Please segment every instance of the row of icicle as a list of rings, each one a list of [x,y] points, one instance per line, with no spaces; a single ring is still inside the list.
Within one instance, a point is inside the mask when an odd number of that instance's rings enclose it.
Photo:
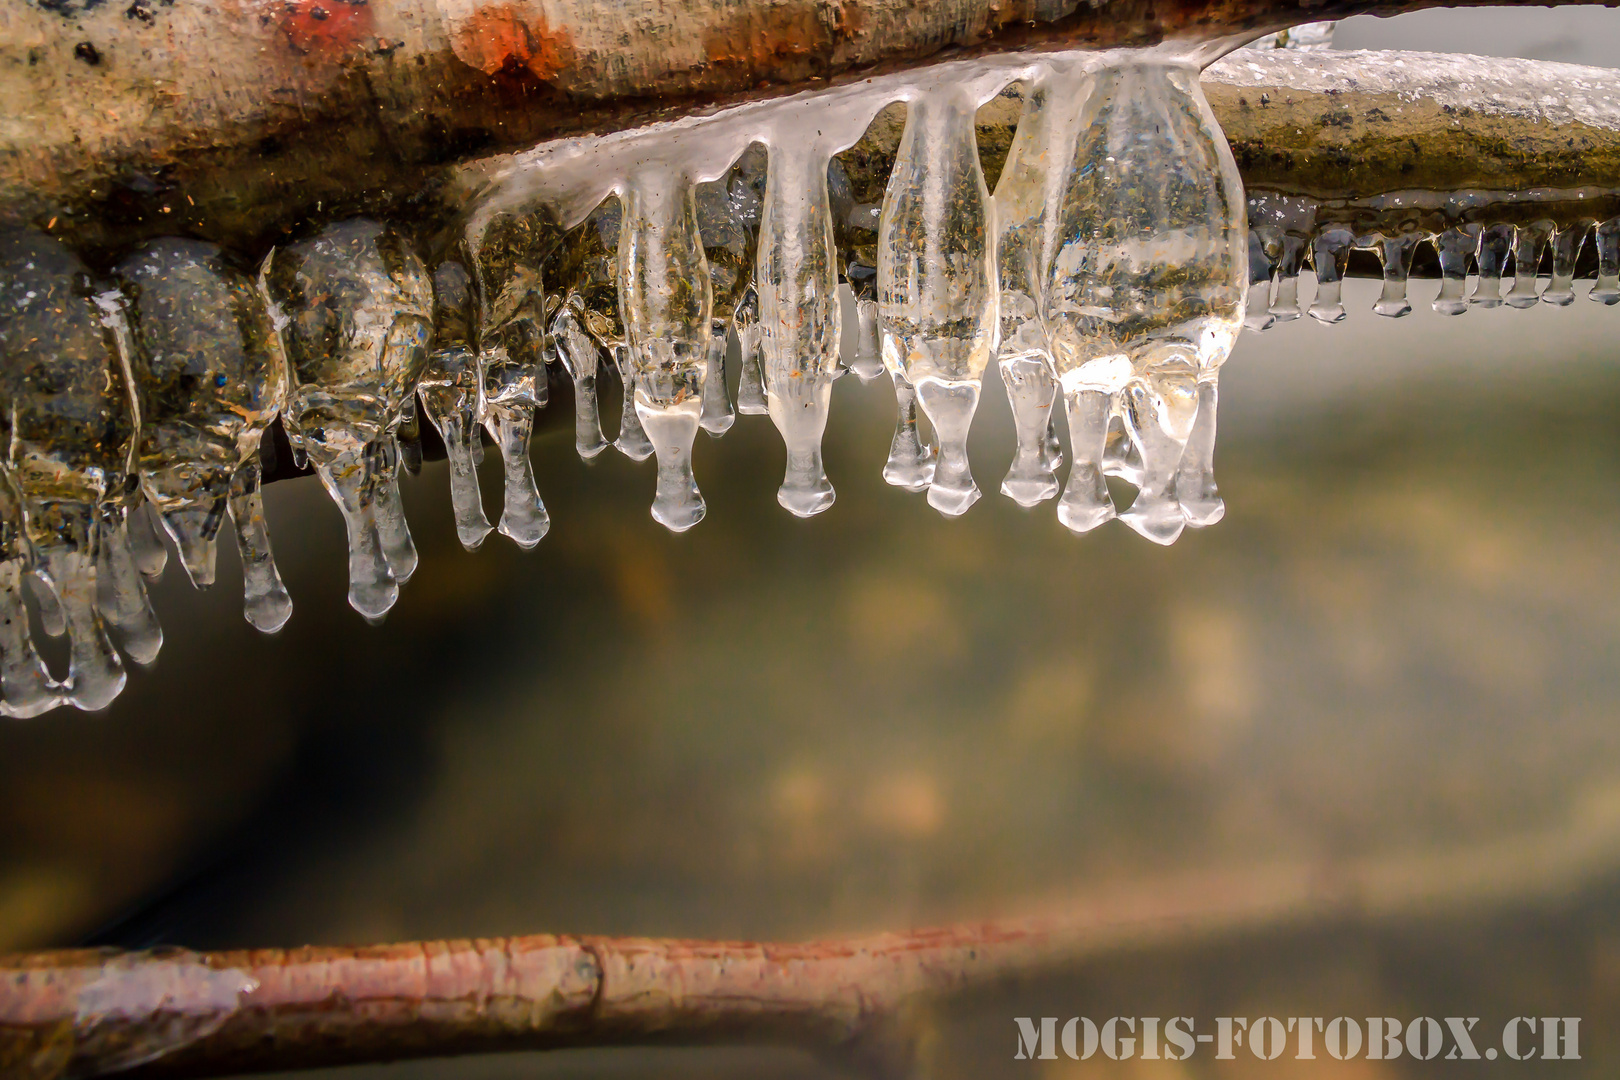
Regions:
[[[589,460],[604,448],[595,383],[605,361],[625,390],[616,448],[636,460],[658,457],[653,517],[680,532],[705,514],[690,455],[698,427],[720,435],[738,412],[770,414],[788,450],[780,504],[801,517],[825,511],[835,496],[820,459],[832,382],[842,374],[839,282],[853,289],[860,328],[849,368],[865,381],[888,371],[899,411],[884,478],[956,516],[980,498],[965,450],[986,367],[996,359],[1016,419],[1017,449],[1001,492],[1028,507],[1059,494],[1055,405],[1064,404],[1073,459],[1057,515],[1078,533],[1116,517],[1160,544],[1223,514],[1212,471],[1218,374],[1243,323],[1246,286],[1266,281],[1266,303],[1251,308],[1251,327],[1297,315],[1292,282],[1308,251],[1321,281],[1312,314],[1332,322],[1349,247],[1374,247],[1386,261],[1385,314],[1399,314],[1415,238],[1300,231],[1287,214],[1259,214],[1247,232],[1241,180],[1190,64],[1140,62],[1097,67],[1053,64],[1028,84],[1020,125],[993,195],[980,172],[972,97],[946,84],[915,94],[881,208],[856,203],[830,142],[807,137],[751,146],[720,180],[696,184],[664,161],[641,162],[582,223],[565,228],[547,204],[508,210],[480,222],[433,270],[396,227],[363,218],[342,222],[272,252],[254,275],[209,243],[171,238],[146,243],[99,281],[59,241],[31,232],[0,239],[0,401],[10,451],[0,467],[0,709],[24,717],[64,704],[101,709],[122,689],[125,672],[108,630],[138,663],[154,660],[162,639],[141,580],[161,573],[165,554],[147,519],[160,520],[195,585],[213,581],[216,537],[229,516],[243,557],[247,620],[270,633],[292,612],[271,553],[259,495],[261,434],[279,414],[299,462],[311,464],[347,521],[351,605],[370,620],[386,614],[417,561],[399,499],[400,433],[419,403],[447,445],[456,530],[470,550],[490,532],[474,473],[486,431],[506,466],[500,532],[529,548],[550,528],[527,454],[535,411],[546,403],[546,362],[560,363],[574,382],[578,454]],[[1489,305],[1511,246],[1521,271],[1509,304],[1533,294],[1541,244],[1554,246],[1554,281],[1541,299],[1559,303],[1586,232],[1458,227],[1438,237],[1446,302],[1458,301],[1470,249],[1482,273],[1472,302]],[[46,633],[70,635],[70,672],[58,682],[31,643],[23,588],[34,593]],[[1598,227],[1600,274],[1593,298],[1614,302],[1616,221]],[[723,374],[729,340],[738,342],[743,368],[735,408]],[[1114,475],[1138,489],[1133,503],[1117,515],[1104,477]],[[918,406],[934,429],[931,441],[919,433]]]

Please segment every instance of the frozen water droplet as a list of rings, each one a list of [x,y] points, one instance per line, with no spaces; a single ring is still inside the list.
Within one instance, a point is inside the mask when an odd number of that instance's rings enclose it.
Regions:
[[[1503,302],[1501,283],[1514,239],[1514,226],[1507,224],[1485,226],[1481,233],[1478,252],[1478,278],[1473,292],[1469,299],[1470,304],[1487,309],[1499,307]]]
[[[1557,306],[1567,306],[1574,301],[1573,281],[1577,262],[1587,234],[1591,228],[1591,221],[1579,221],[1556,231],[1552,238],[1553,264],[1551,278],[1541,297],[1541,301]]]
[[[883,373],[880,345],[878,304],[874,298],[857,299],[855,306],[857,328],[855,352],[850,364],[850,370],[864,383],[870,382]]]
[[[1355,238],[1350,230],[1336,225],[1321,229],[1313,242],[1312,259],[1317,279],[1317,293],[1308,313],[1322,323],[1333,324],[1341,321],[1347,316],[1341,300],[1342,284]]]
[[[1538,300],[1538,275],[1542,254],[1554,230],[1553,222],[1544,219],[1517,226],[1514,231],[1514,284],[1505,301],[1513,308],[1524,309],[1534,306]]]
[[[919,95],[911,104],[880,217],[877,280],[884,364],[893,373],[902,374],[917,391],[917,399],[934,428],[941,447],[929,488],[929,503],[946,515],[960,515],[980,496],[969,467],[966,441],[978,400],[983,372],[996,348],[999,325],[999,290],[995,258],[995,214],[981,171],[974,128],[975,106],[962,88],[946,84]]]
[[[700,419],[712,314],[711,282],[699,229],[692,187],[685,176],[652,162],[636,170],[626,179],[619,253],[619,293],[635,387],[635,410],[659,460],[657,490],[652,516],[674,531],[684,531],[702,519],[705,506],[692,475],[691,446]]]
[[[1432,307],[1437,313],[1454,316],[1466,313],[1468,306],[1463,296],[1469,264],[1478,249],[1481,229],[1477,224],[1463,224],[1434,235],[1431,239],[1436,249],[1441,271],[1441,287]]]
[[[244,615],[248,622],[261,632],[274,633],[284,626],[292,613],[292,603],[275,563],[263,511],[260,464],[251,458],[240,467],[232,480],[230,510],[236,529],[244,582]]]
[[[289,363],[291,388],[283,416],[289,432],[296,432],[322,482],[344,516],[349,539],[350,603],[365,618],[382,616],[398,598],[398,580],[388,562],[376,507],[381,496],[389,551],[403,565],[414,565],[402,516],[398,515],[392,470],[398,465],[392,431],[428,363],[433,311],[432,282],[422,262],[399,232],[373,221],[358,219],[332,225],[311,239],[273,252],[261,274],[261,289],[284,317],[278,334]]]
[[[1407,295],[1410,268],[1421,236],[1415,230],[1392,236],[1375,236],[1374,248],[1382,265],[1383,285],[1380,297],[1375,303],[1374,310],[1379,315],[1396,318],[1403,317],[1411,312],[1412,306]]]
[[[918,492],[926,490],[932,481],[937,455],[933,447],[923,441],[918,430],[916,394],[914,388],[902,372],[891,372],[896,394],[897,413],[896,428],[891,443],[891,449],[882,474],[886,482],[907,491]]]
[[[155,513],[149,501],[143,500],[130,510],[127,523],[132,553],[143,577],[154,583],[160,580],[167,563],[167,550],[161,538],[155,530],[153,517]]]
[[[1598,268],[1596,280],[1590,294],[1592,300],[1609,306],[1620,302],[1620,216],[1599,224],[1594,232],[1598,258]]]
[[[475,447],[479,445],[479,373],[476,355],[472,347],[472,300],[470,279],[460,262],[443,262],[435,272],[435,347],[417,387],[428,419],[438,431],[446,447],[453,514],[460,543],[469,551],[477,549],[492,529],[484,513],[476,469]],[[573,346],[566,340],[563,346],[565,358]],[[580,380],[576,375],[576,396]]]
[[[823,148],[810,144],[772,146],[761,219],[756,274],[764,381],[770,415],[786,446],[786,475],[777,496],[780,504],[798,517],[808,517],[828,509],[836,498],[822,461],[822,441],[828,419],[832,381],[836,378],[842,323],[837,284],[835,237],[827,183],[828,157]]]
[[[1118,516],[1104,477],[1103,463],[1106,441],[1112,413],[1112,395],[1106,391],[1093,388],[1079,387],[1067,392],[1067,411],[1073,462],[1057,511],[1060,522],[1072,531],[1083,534]]]
[[[165,529],[174,540],[187,575],[196,588],[206,588],[212,585],[215,579],[216,545],[215,541],[225,507],[223,503],[203,505],[188,503],[177,506],[166,513],[163,518]]]
[[[144,583],[129,551],[123,507],[106,504],[100,514],[96,568],[98,589],[97,598],[98,607],[106,621],[117,630],[125,651],[131,658],[144,667],[155,662],[161,647],[163,635],[145,591]],[[183,546],[181,554],[202,558],[196,551],[188,552]],[[212,577],[211,558],[206,572]]]
[[[1069,403],[1079,483],[1059,508],[1070,528],[1085,527],[1102,502],[1089,471],[1094,466],[1101,421],[1098,395],[1117,395],[1126,435],[1142,457],[1137,497],[1120,518],[1143,536],[1165,545],[1176,539],[1188,521],[1177,499],[1176,482],[1197,410],[1199,380],[1210,379],[1229,354],[1241,326],[1248,273],[1244,196],[1234,160],[1198,85],[1196,67],[1135,61],[1101,69],[1080,107],[1072,164],[1063,188],[1046,304],[1055,365]]]

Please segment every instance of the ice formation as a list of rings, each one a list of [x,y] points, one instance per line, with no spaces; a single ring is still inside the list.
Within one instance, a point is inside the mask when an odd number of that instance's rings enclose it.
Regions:
[[[194,585],[213,581],[217,535],[228,515],[236,529],[249,622],[273,632],[292,612],[271,551],[260,495],[260,439],[279,415],[297,458],[312,464],[348,526],[350,603],[369,620],[387,613],[417,561],[398,495],[399,468],[412,465],[416,406],[444,440],[457,536],[471,550],[491,533],[476,477],[486,437],[500,452],[505,477],[498,531],[525,548],[539,543],[551,524],[529,462],[529,440],[553,366],[573,383],[575,450],[589,462],[610,445],[636,462],[657,456],[652,517],[678,533],[706,513],[691,459],[698,429],[719,437],[741,416],[769,415],[785,446],[779,503],[799,517],[827,511],[835,495],[820,452],[836,378],[891,376],[897,419],[883,478],[956,516],[981,498],[966,452],[969,430],[993,361],[1014,414],[1016,442],[1000,491],[1025,508],[1055,498],[1059,521],[1081,534],[1115,517],[1159,544],[1219,520],[1224,510],[1213,472],[1220,370],[1239,332],[1310,316],[1328,325],[1344,319],[1342,279],[1381,265],[1380,315],[1405,316],[1414,261],[1433,252],[1441,281],[1436,311],[1572,303],[1578,271],[1596,265],[1591,300],[1620,303],[1620,207],[1607,189],[1392,193],[1354,201],[1243,189],[1231,153],[1200,88],[1195,57],[1165,50],[1006,56],[964,61],[606,136],[551,144],[511,158],[470,204],[453,237],[415,237],[402,222],[349,219],[268,252],[257,271],[200,240],[156,239],[111,261],[102,281],[59,241],[31,231],[0,236],[0,419],[8,446],[0,469],[0,710],[30,717],[60,704],[104,708],[125,682],[116,640],[133,661],[151,662],[162,640],[142,582],[163,572],[162,525]],[[1023,109],[993,195],[986,187],[975,128],[977,110],[1016,83]],[[899,103],[905,122],[885,189],[841,160],[881,110]],[[30,628],[70,637],[70,670],[58,680],[35,652]],[[601,393],[623,393],[618,435],[608,442],[598,409]],[[841,286],[853,293],[853,350],[841,356]],[[1133,503],[1116,512],[1107,477],[1136,488]],[[1067,418],[1069,470],[1060,478],[1059,411]],[[741,360],[734,403],[725,377],[730,348]],[[1297,281],[1309,267],[1317,290],[1303,311]]]

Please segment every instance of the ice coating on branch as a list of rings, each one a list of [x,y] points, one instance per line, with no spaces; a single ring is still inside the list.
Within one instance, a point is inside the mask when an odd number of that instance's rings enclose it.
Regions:
[[[478,548],[492,528],[484,513],[473,451],[480,437],[479,414],[480,371],[473,342],[474,306],[470,277],[462,263],[453,260],[442,263],[434,272],[434,346],[417,388],[425,414],[443,439],[448,460],[452,510],[459,541],[469,552]]]
[[[97,607],[97,568],[108,519],[121,521],[122,501],[129,492],[136,427],[119,337],[128,337],[120,303],[98,290],[80,261],[59,242],[34,232],[0,235],[0,420],[7,450],[2,466],[21,496],[25,529],[45,577],[54,588],[70,638],[70,667],[63,696],[86,711],[104,708],[121,692],[126,676]]]
[[[691,453],[701,414],[704,381],[708,371],[712,301],[711,284],[690,180],[669,168],[654,164],[633,171],[625,183],[623,220],[619,237],[619,303],[626,331],[635,409],[657,456],[657,487],[651,516],[674,532],[685,531],[699,522],[707,509],[692,472]]]
[[[1248,259],[1244,198],[1238,171],[1190,66],[1139,62],[1101,68],[1081,107],[1073,156],[1066,170],[1046,302],[1056,370],[1068,400],[1075,457],[1070,479],[1081,483],[1075,498],[1064,497],[1065,523],[1089,528],[1107,514],[1090,471],[1106,429],[1100,395],[1114,396],[1132,445],[1141,456],[1141,478],[1135,503],[1120,516],[1135,530],[1158,543],[1172,543],[1187,522],[1177,496],[1178,472],[1199,410],[1207,401],[1212,445],[1215,395],[1200,393],[1200,383],[1213,383],[1241,328]],[[1215,490],[1210,461],[1191,462],[1189,477],[1207,503]]]
[[[837,285],[836,243],[828,182],[829,150],[809,139],[798,145],[785,141],[772,146],[760,225],[756,276],[763,361],[763,376],[769,413],[785,444],[787,461],[785,479],[778,492],[778,503],[798,517],[808,517],[830,508],[836,496],[822,461],[822,440],[827,424],[832,383],[837,376],[842,321]]]
[[[976,103],[962,87],[940,85],[920,94],[909,103],[906,123],[880,215],[878,261],[878,297],[884,365],[892,372],[906,376],[939,439],[939,452],[929,489],[929,504],[950,517],[963,513],[981,496],[969,466],[966,442],[979,397],[983,373],[996,349],[999,326],[994,209],[981,171],[974,131]]]
[[[146,244],[120,263],[115,272],[128,305],[132,335],[131,366],[142,421],[136,456],[145,499],[175,543],[192,584],[203,588],[214,581],[217,536],[232,505],[233,488],[257,488],[261,437],[286,400],[286,363],[253,278],[211,243],[166,238]],[[274,576],[280,606],[291,612],[265,538],[258,574]],[[250,623],[264,602],[253,595],[258,586],[250,583],[246,593]],[[140,550],[134,539],[147,527],[132,515],[128,528],[132,550]]]
[[[432,283],[428,272],[403,235],[392,227],[365,218],[331,225],[311,239],[274,251],[261,270],[261,290],[270,304],[289,369],[289,393],[283,416],[289,438],[303,450],[345,518],[349,541],[350,605],[369,620],[382,617],[397,600],[399,583],[414,567],[415,554],[398,507],[394,428],[427,363],[432,331]]]

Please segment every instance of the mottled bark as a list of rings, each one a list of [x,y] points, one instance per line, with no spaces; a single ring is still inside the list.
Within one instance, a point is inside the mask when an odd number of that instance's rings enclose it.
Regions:
[[[1172,40],[1199,44],[1211,59],[1239,40],[1302,21],[1433,6],[1429,0],[1108,0],[1094,5],[1052,0],[947,0],[924,4],[895,0],[786,0],[776,3],[663,0],[635,7],[584,0],[241,0],[217,5],[191,1],[5,0],[0,11],[0,217],[55,225],[85,246],[114,245],[137,235],[184,231],[239,245],[264,245],[309,216],[354,210],[422,212],[450,163],[566,135],[620,129],[727,103],[776,96],[946,58],[1013,49],[1137,46]]]

